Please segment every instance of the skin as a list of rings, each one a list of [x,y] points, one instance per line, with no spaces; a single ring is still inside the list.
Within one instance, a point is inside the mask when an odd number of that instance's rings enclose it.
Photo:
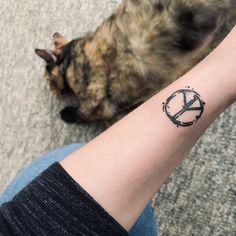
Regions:
[[[145,103],[116,124],[86,145],[85,147],[74,153],[61,162],[62,166],[72,177],[76,181],[116,219],[125,229],[129,230],[137,219],[141,212],[180,162],[185,158],[193,146],[211,123],[230,105],[236,100],[236,69],[235,65],[236,57],[236,28],[234,28],[221,45],[191,71],[162,91],[150,99]],[[205,103],[204,111],[200,119],[192,125],[187,127],[177,127],[167,116],[163,109],[163,103],[177,90],[186,88],[188,86],[199,94]],[[185,119],[193,120],[199,111],[193,111],[185,113]],[[172,107],[181,108],[183,101],[177,99],[173,101]]]

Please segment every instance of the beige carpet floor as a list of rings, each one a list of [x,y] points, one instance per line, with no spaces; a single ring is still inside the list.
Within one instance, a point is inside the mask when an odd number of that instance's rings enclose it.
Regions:
[[[46,83],[43,79],[43,63],[34,53],[34,48],[51,48],[51,35],[57,31],[71,39],[79,36],[81,32],[94,29],[105,17],[109,15],[116,4],[116,0],[51,0],[47,1],[33,0],[0,0],[0,133],[0,192],[4,188],[22,167],[41,154],[60,146],[75,142],[88,141],[101,131],[100,127],[84,125],[67,125],[60,120],[58,113],[60,109],[64,107],[67,101],[61,101],[52,96],[47,89]],[[156,196],[154,202],[156,212],[162,236],[185,236],[194,235],[198,236],[211,235],[236,235],[236,106],[234,105],[225,112],[208,130],[192,151],[188,158],[174,173]]]

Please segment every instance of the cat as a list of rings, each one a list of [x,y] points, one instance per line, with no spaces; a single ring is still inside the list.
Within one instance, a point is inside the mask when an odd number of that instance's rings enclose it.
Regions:
[[[124,0],[115,10],[112,15],[108,18],[93,32],[88,32],[82,37],[69,41],[57,32],[53,36],[55,50],[44,50],[36,49],[36,54],[46,61],[46,70],[45,77],[49,81],[50,89],[57,94],[74,94],[78,100],[78,107],[68,106],[60,112],[62,119],[68,123],[90,123],[98,121],[105,121],[111,124],[125,115],[140,105],[156,93],[180,77],[188,71],[213,50],[223,39],[235,24],[236,20],[236,0]]]

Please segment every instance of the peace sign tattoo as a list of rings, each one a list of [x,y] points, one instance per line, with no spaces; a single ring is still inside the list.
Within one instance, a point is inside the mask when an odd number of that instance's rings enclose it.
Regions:
[[[163,110],[166,114],[169,119],[178,127],[180,126],[184,127],[193,125],[196,122],[200,119],[204,111],[205,103],[201,98],[201,96],[196,92],[188,86],[186,89],[181,89],[175,92],[167,99],[165,103],[163,103]]]

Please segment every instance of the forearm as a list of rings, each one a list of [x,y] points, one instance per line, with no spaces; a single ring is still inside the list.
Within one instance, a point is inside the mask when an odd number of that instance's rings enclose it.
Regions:
[[[151,99],[77,152],[70,156],[61,163],[67,172],[99,202],[113,217],[127,229],[131,227],[148,202],[173,170],[183,159],[201,135],[214,119],[233,102],[235,98],[236,76],[236,70],[232,61],[236,61],[236,43],[233,42],[236,37],[236,31],[234,30],[220,47],[190,72]],[[184,96],[180,99],[182,92],[179,93],[171,99],[170,96],[181,89],[192,89],[200,95],[199,99],[206,104],[200,104],[201,110],[189,111],[184,112],[181,106],[181,101],[184,105]],[[182,109],[183,111],[178,119],[172,114],[176,114]],[[182,127],[182,122],[187,121],[188,126]],[[189,96],[187,103],[193,99]],[[176,112],[172,111],[176,106]],[[192,120],[194,123],[190,124]]]

